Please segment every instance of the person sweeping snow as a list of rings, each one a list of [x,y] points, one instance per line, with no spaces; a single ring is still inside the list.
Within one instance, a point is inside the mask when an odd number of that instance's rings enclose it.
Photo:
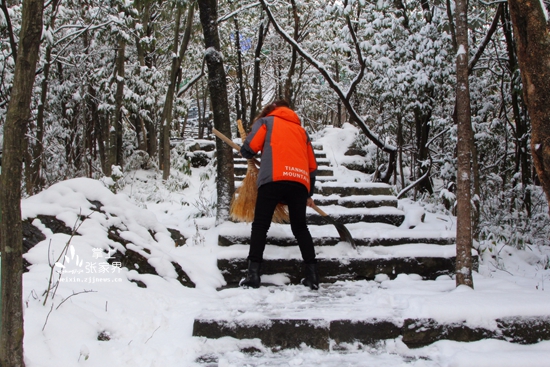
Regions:
[[[258,191],[251,234],[247,276],[240,281],[239,286],[256,288],[260,286],[261,267],[267,234],[272,221],[273,214],[278,203],[284,202],[288,207],[291,230],[297,241],[303,258],[305,274],[302,284],[314,290],[319,288],[318,268],[312,238],[306,223],[306,207],[314,204],[312,197],[314,187],[317,164],[309,136],[302,126],[298,116],[285,100],[279,100],[266,106],[254,121],[253,125],[240,150],[241,155],[249,160],[261,151],[261,163],[257,181]]]

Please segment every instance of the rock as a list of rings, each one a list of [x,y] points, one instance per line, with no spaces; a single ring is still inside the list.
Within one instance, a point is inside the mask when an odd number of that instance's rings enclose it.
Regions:
[[[123,246],[125,251],[115,251],[108,260],[109,263],[118,262],[124,267],[136,271],[140,274],[149,274],[158,275],[157,271],[148,261],[147,257],[142,254],[126,247],[131,242],[121,237],[119,228],[113,226],[108,229],[107,237]],[[80,235],[70,228],[62,221],[53,216],[43,215],[39,215],[35,218],[29,218],[22,222],[23,232],[23,253],[26,253],[39,242],[44,241],[46,237],[32,222],[36,219],[40,220],[42,224],[54,233],[63,233],[69,235]],[[179,282],[186,287],[195,287],[195,285],[178,263],[172,262]],[[186,239],[180,232],[175,229],[168,229],[172,238],[177,246],[185,245]],[[98,212],[105,214],[102,210],[103,204],[98,201],[93,201],[92,204]],[[138,280],[129,280],[134,282],[140,287],[147,287],[144,283]],[[31,264],[23,258],[23,263],[24,269],[28,269]],[[150,250],[143,248],[144,253],[150,253]],[[155,234],[150,231],[151,236],[154,238]]]

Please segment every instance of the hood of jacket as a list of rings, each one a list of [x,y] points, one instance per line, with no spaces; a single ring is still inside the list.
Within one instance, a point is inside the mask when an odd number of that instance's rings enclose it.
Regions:
[[[270,113],[269,112],[268,116],[272,116],[280,118],[296,124],[301,125],[301,122],[298,116],[292,109],[285,107],[278,107]]]

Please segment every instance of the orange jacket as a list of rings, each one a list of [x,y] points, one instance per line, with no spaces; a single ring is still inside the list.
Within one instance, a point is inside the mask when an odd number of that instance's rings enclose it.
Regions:
[[[305,185],[311,196],[314,187],[317,164],[309,136],[301,124],[299,117],[293,110],[285,107],[278,107],[267,116],[254,121],[251,132],[247,137],[241,149],[241,154],[246,158],[251,158],[261,150],[261,165],[258,177],[258,187],[268,182],[281,181],[295,181]]]

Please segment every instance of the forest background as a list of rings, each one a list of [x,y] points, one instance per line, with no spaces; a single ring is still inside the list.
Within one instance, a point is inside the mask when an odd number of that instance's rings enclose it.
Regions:
[[[469,160],[471,167],[472,236],[475,241],[502,241],[522,249],[529,244],[548,244],[550,230],[547,204],[531,151],[532,123],[522,88],[517,32],[512,25],[513,8],[506,2],[469,1],[467,11],[468,48],[461,48],[458,11],[451,0],[389,1],[222,1],[144,0],[126,1],[72,0],[25,1],[1,0],[0,23],[0,123],[4,132],[14,85],[18,48],[27,46],[18,38],[24,26],[24,3],[40,5],[43,9],[36,71],[31,84],[31,112],[21,136],[21,195],[30,196],[60,181],[75,177],[99,178],[115,176],[138,162],[163,171],[164,179],[177,190],[179,182],[173,171],[185,172],[190,165],[181,152],[170,149],[170,140],[181,139],[191,130],[191,122],[197,121],[197,138],[207,138],[213,126],[236,137],[236,120],[241,119],[247,127],[262,106],[275,98],[287,98],[311,133],[349,121],[362,129],[355,147],[370,159],[361,169],[396,187],[401,196],[442,203],[455,214],[458,179],[459,133],[457,98],[457,56],[466,52],[470,102]],[[232,164],[224,164],[224,153],[218,166],[218,218],[224,219],[234,187]],[[547,3],[534,1],[541,6],[547,23]],[[214,64],[220,65],[222,74],[215,74]],[[223,114],[225,126],[215,122]]]
[[[231,126],[235,136],[237,118],[247,126],[262,106],[273,98],[287,98],[299,113],[306,127],[315,132],[328,125],[340,126],[345,121],[355,122],[344,105],[349,102],[377,141],[397,149],[396,172],[388,178],[399,190],[425,176],[408,195],[444,201],[452,211],[456,188],[457,133],[455,103],[457,45],[453,21],[454,1],[382,1],[318,2],[278,1],[272,7],[277,22],[286,28],[290,36],[318,63],[343,90],[355,86],[354,92],[343,101],[318,69],[311,65],[281,38],[258,2],[219,1],[217,25],[226,76]],[[213,122],[204,63],[205,47],[198,14],[188,1],[72,1],[52,0],[45,3],[43,32],[32,98],[32,115],[25,130],[23,195],[32,195],[65,178],[111,176],[113,164],[124,170],[132,155],[146,153],[160,169],[164,169],[164,137],[183,138],[189,116],[198,118],[198,138],[205,138]],[[474,237],[498,235],[521,247],[524,241],[546,240],[546,203],[533,185],[538,184],[529,149],[531,126],[523,95],[514,37],[507,3],[471,1],[469,8],[471,122],[473,131]],[[12,84],[22,7],[21,2],[2,0],[1,21],[0,125],[4,123]],[[370,166],[362,168],[373,173],[390,158],[364,135],[356,145],[372,157]],[[363,66],[354,53],[357,46],[365,60]],[[345,22],[350,18],[355,35],[351,34]]]

